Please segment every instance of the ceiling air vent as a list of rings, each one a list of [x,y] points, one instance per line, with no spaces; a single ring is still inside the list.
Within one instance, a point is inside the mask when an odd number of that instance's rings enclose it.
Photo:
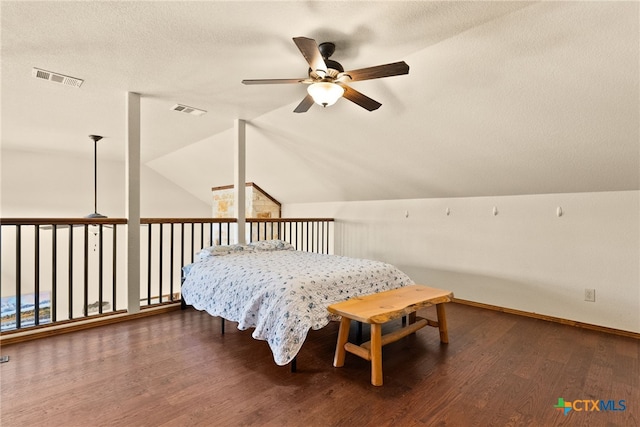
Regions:
[[[80,79],[53,72],[40,69],[34,67],[32,71],[33,77],[50,81],[78,88],[82,85],[83,81],[84,80]]]
[[[204,110],[199,109],[180,104],[176,104],[170,109],[172,110],[186,113],[197,116],[201,116],[207,112]]]

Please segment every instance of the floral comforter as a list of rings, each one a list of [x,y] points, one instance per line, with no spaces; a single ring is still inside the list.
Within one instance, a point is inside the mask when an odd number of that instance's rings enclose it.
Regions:
[[[186,303],[199,310],[205,310],[210,314],[238,323],[238,329],[255,328],[252,335],[255,339],[267,341],[272,351],[275,362],[280,366],[289,363],[299,351],[310,329],[319,329],[327,325],[332,318],[326,306],[357,296],[369,294],[413,284],[409,277],[392,265],[377,261],[296,251],[287,243],[279,241],[268,241],[255,244],[208,248],[199,253],[200,260],[188,266],[182,289],[182,296]]]

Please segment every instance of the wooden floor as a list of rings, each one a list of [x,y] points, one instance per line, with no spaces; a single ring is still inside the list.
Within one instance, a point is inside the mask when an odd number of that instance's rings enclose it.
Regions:
[[[298,373],[274,364],[267,343],[252,339],[249,331],[239,331],[228,322],[224,337],[220,333],[220,320],[192,309],[6,346],[0,352],[11,360],[0,365],[1,385],[1,426],[234,426],[238,425],[307,426],[626,426],[640,426],[640,340],[633,339],[452,303],[447,305],[450,344],[440,344],[437,328],[426,328],[383,349],[384,387],[370,386],[369,362],[348,354],[344,368],[331,367],[338,326],[336,322],[319,331],[311,331],[298,358]],[[565,415],[554,408],[560,398],[567,400],[614,400],[618,410],[623,399],[626,410],[572,411]],[[433,306],[418,313],[423,316],[436,316]]]

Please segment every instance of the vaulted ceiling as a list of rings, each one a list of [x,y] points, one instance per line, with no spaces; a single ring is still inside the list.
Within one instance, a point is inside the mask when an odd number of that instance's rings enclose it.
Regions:
[[[100,155],[112,159],[124,159],[127,91],[141,93],[142,147],[143,163],[207,202],[211,187],[233,183],[233,120],[247,120],[247,177],[283,203],[325,201],[474,196],[622,190],[638,190],[640,181],[639,8],[638,2],[416,2],[248,1],[156,2],[138,1],[106,2],[1,2],[2,31],[2,149],[92,154],[87,134],[105,135]],[[308,65],[291,39],[299,35],[336,43],[334,58],[349,70],[403,60],[410,65],[409,75],[352,83],[354,88],[383,104],[371,113],[344,99],[325,109],[315,105],[304,115],[291,112],[306,94],[304,84],[244,86],[242,79],[306,77]],[[31,77],[33,67],[85,79],[80,89]],[[199,117],[170,110],[177,102],[208,111]]]

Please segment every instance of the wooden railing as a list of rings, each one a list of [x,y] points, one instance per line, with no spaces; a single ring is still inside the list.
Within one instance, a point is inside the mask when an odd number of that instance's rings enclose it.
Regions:
[[[213,244],[231,244],[231,226],[237,221],[233,219],[172,218],[142,218],[141,222],[142,230],[141,239],[141,305],[147,306],[169,302],[175,302],[180,300],[179,288],[182,266],[194,262],[197,251]]]
[[[126,293],[119,293],[117,271],[123,260],[117,255],[124,252],[123,240],[117,231],[126,225],[126,219],[19,219],[2,219],[0,223],[0,265],[1,277],[0,282],[2,309],[2,329],[20,329],[41,324],[72,320],[106,312],[115,312],[126,306]]]
[[[0,330],[2,334],[101,316],[124,313],[128,307],[126,219],[103,219],[67,218],[57,219],[14,218],[0,220],[0,293],[2,326]],[[237,221],[232,219],[190,218],[143,218],[141,222],[140,287],[140,309],[180,301],[180,283],[182,267],[195,261],[197,252],[206,246],[235,243]],[[272,239],[279,239],[289,242],[298,250],[322,253],[333,253],[333,218],[291,218],[287,219],[247,219],[245,233],[247,242]]]
[[[247,241],[256,241],[274,239],[279,239],[284,240],[292,244],[297,250],[309,252],[324,253],[332,253],[333,235],[333,230],[331,226],[334,220],[331,218],[317,218],[313,219],[305,218],[281,218],[277,219],[247,219],[248,231],[249,236]]]

